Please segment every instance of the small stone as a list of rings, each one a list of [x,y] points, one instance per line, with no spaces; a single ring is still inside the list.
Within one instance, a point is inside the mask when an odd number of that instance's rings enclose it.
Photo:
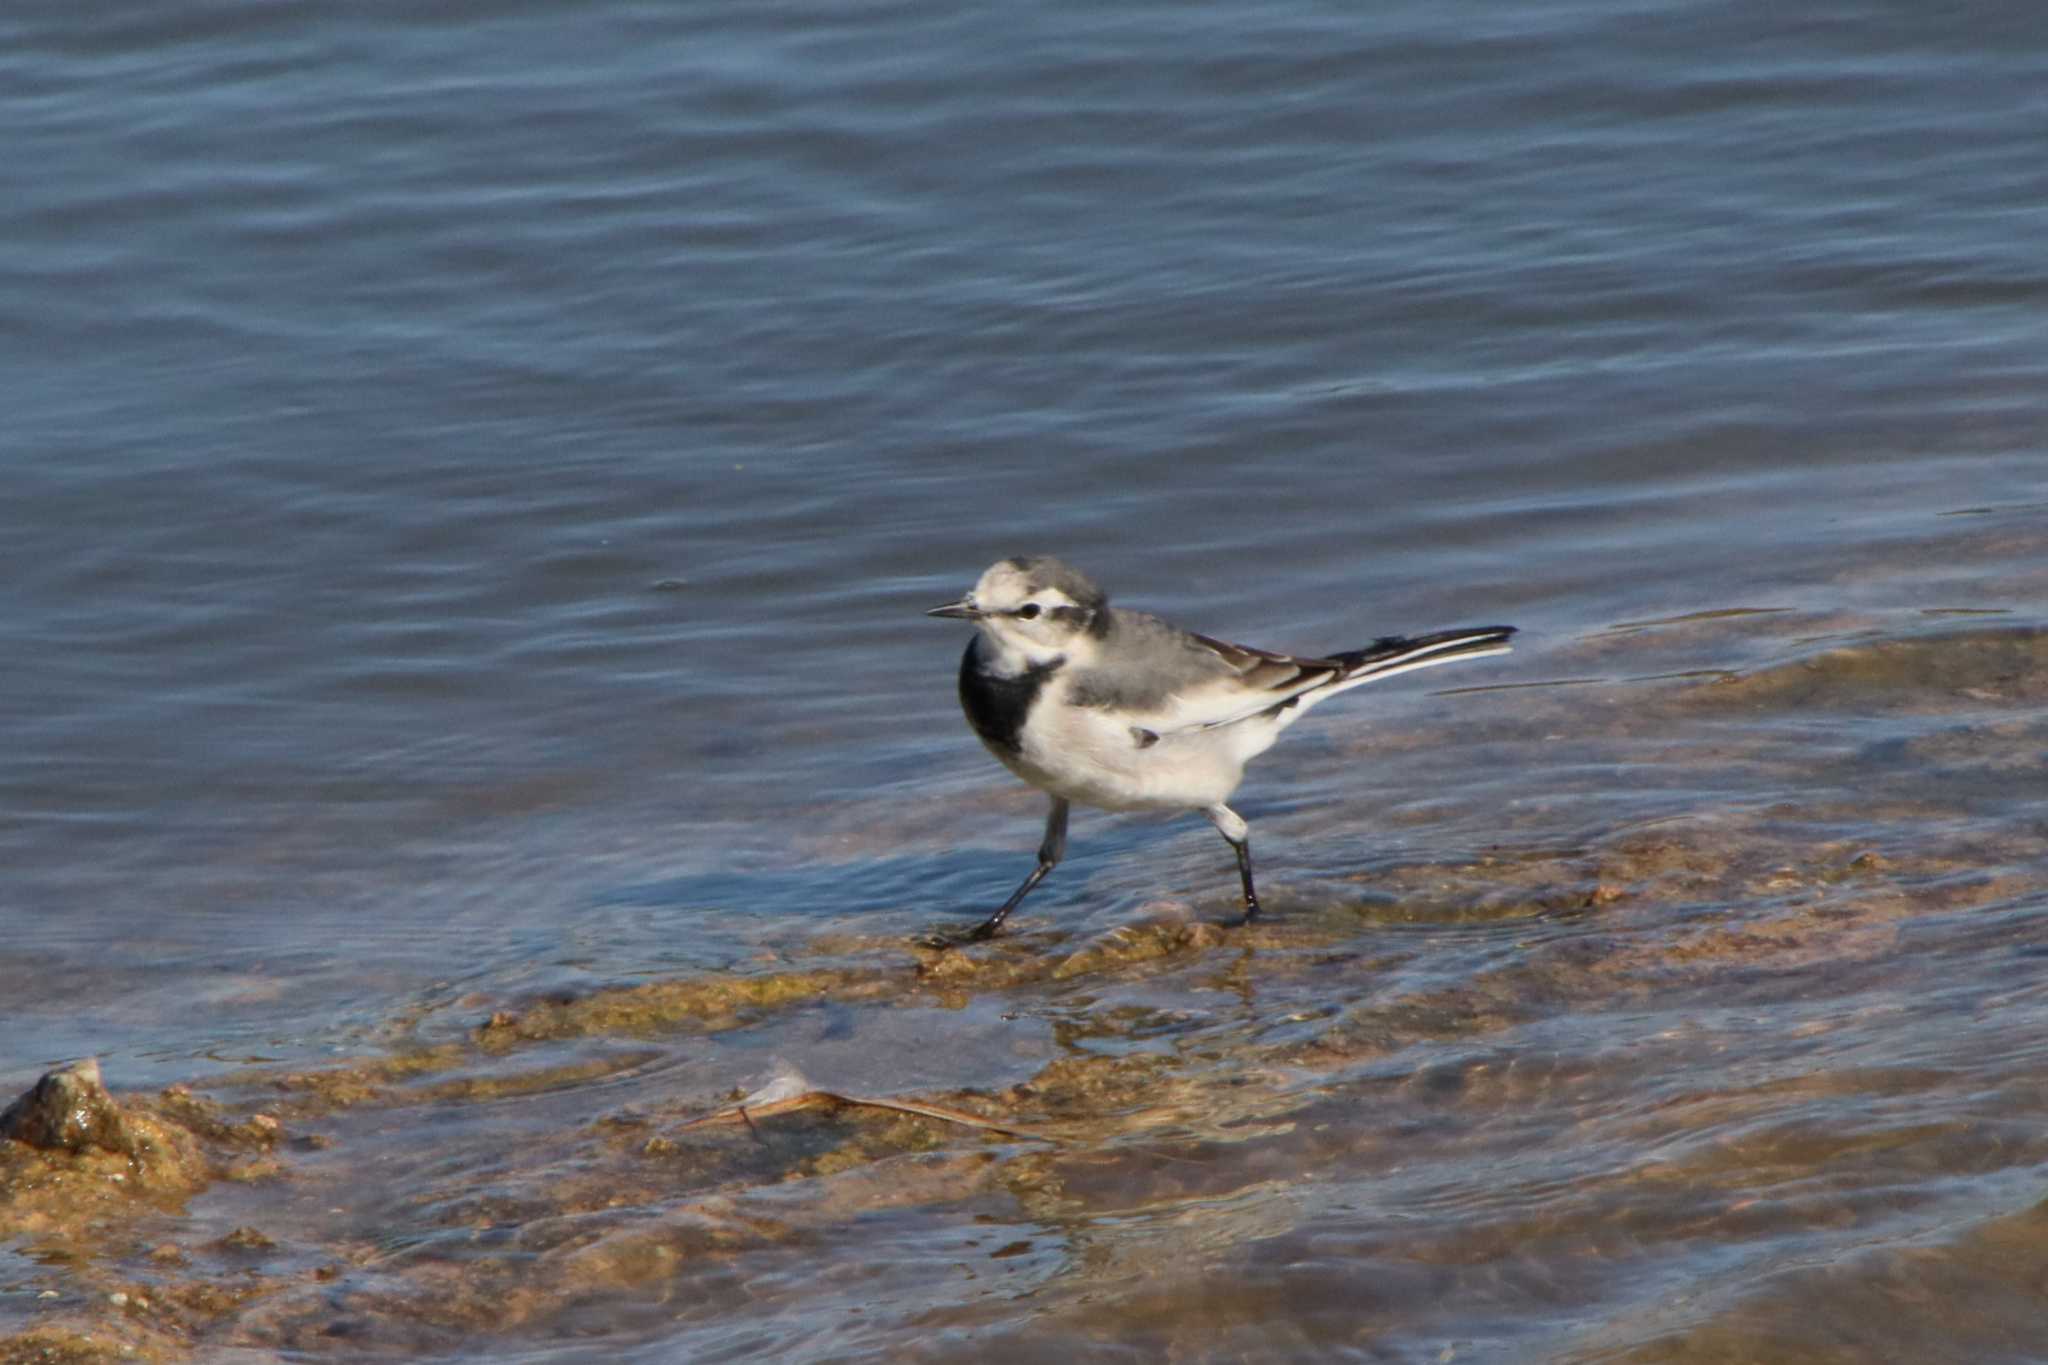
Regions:
[[[216,1244],[225,1249],[240,1251],[256,1252],[272,1250],[276,1245],[276,1241],[267,1234],[252,1226],[238,1226]]]
[[[45,1074],[0,1115],[0,1138],[10,1138],[40,1149],[81,1152],[91,1147],[126,1155],[134,1155],[138,1145],[119,1106],[105,1088],[96,1059],[89,1058]]]
[[[953,980],[974,975],[982,970],[981,962],[967,951],[943,950],[924,958],[918,964],[918,974],[923,978],[931,980]]]
[[[275,1158],[259,1157],[227,1167],[220,1172],[226,1179],[246,1183],[276,1179],[284,1175],[285,1169],[282,1163]]]

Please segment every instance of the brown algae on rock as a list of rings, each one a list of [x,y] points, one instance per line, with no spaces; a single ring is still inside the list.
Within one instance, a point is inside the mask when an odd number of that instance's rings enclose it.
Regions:
[[[1134,924],[1077,947],[1029,936],[952,957],[905,950],[895,965],[779,972],[759,981],[688,979],[518,1007],[461,1042],[315,1071],[248,1071],[216,1083],[261,1109],[174,1092],[82,1125],[112,1145],[52,1153],[13,1142],[11,1161],[166,1166],[139,1186],[188,1195],[239,1162],[277,1160],[274,1185],[319,1181],[341,1200],[377,1146],[369,1128],[301,1156],[281,1147],[278,1117],[351,1125],[362,1111],[425,1116],[502,1102],[543,1104],[652,1066],[659,1047],[593,1058],[559,1055],[587,1039],[665,1040],[674,1048],[745,1019],[758,1028],[834,999],[880,1008],[990,993],[1029,1009],[1062,1009],[1061,1053],[1024,1082],[991,1091],[885,1097],[872,1118],[819,1077],[809,1110],[768,1108],[713,1133],[707,1096],[673,1095],[642,1113],[506,1137],[473,1176],[453,1167],[419,1195],[480,1237],[508,1233],[507,1254],[373,1260],[262,1197],[210,1237],[141,1236],[133,1189],[115,1197],[135,1236],[72,1233],[72,1274],[180,1307],[179,1326],[124,1338],[130,1348],[179,1359],[196,1332],[253,1346],[312,1350],[340,1319],[368,1350],[449,1332],[512,1331],[571,1312],[590,1296],[630,1296],[706,1273],[736,1255],[787,1255],[861,1209],[965,1209],[996,1197],[1016,1216],[1054,1227],[1149,1201],[1210,1198],[1238,1149],[1286,1151],[1351,1067],[1422,1045],[1496,1039],[1543,1011],[1644,998],[1660,977],[1750,970],[1774,960],[1819,961],[1832,942],[1858,956],[1886,948],[1843,938],[1857,925],[1912,910],[1894,894],[1900,882],[1948,871],[1949,861],[1843,841],[1808,845],[1783,813],[1677,822],[1514,865],[1518,878],[1629,888],[1627,914],[1654,918],[1680,903],[1721,905],[1715,919],[1658,939],[1549,938],[1543,920],[1507,919],[1488,932],[1538,935],[1528,954],[1455,985],[1355,998],[1377,979],[1329,928],[1277,922],[1249,936],[1171,918]],[[374,1285],[337,1289],[307,1277],[307,1246],[326,1265],[375,1265]],[[1116,1003],[1122,991],[1166,992],[1183,1003],[1174,1013]],[[133,1316],[100,1298],[66,1321],[96,1335],[107,1315]],[[11,1229],[47,1242],[57,1231],[15,1203]],[[1435,870],[1446,887],[1483,881],[1477,870]],[[202,1285],[226,1272],[241,1277],[209,1298]],[[1415,942],[1377,945],[1396,966]],[[382,1218],[419,1216],[387,1199]],[[1340,1008],[1317,1009],[1334,984]],[[1059,1136],[1054,1151],[1023,1138]]]
[[[88,1060],[45,1074],[0,1117],[0,1236],[18,1235],[64,1224],[64,1216],[92,1206],[117,1206],[133,1198],[176,1199],[204,1185],[220,1167],[203,1149],[199,1136],[179,1118],[186,1109],[184,1096],[168,1096],[154,1106],[144,1100],[121,1105],[104,1089],[96,1061]]]
[[[597,1035],[651,1037],[684,1026],[728,1027],[749,1014],[786,1006],[832,999],[864,999],[887,993],[886,980],[871,971],[822,969],[752,975],[720,974],[596,991],[574,999],[537,1002],[522,1010],[496,1012],[477,1030],[476,1039],[484,1047],[501,1048],[539,1041]]]
[[[1831,649],[1802,660],[1735,677],[1720,686],[1690,689],[1680,694],[1689,705],[1713,709],[1834,710],[1939,711],[1971,706],[2037,704],[2048,700],[2048,630],[2018,627],[1899,639],[1886,639]]]
[[[1707,1240],[1730,1249],[1885,1227],[1931,1196],[1900,1172],[2027,1171],[2048,1160],[2042,1093],[2023,1050],[1959,1102],[1952,1077],[1998,1048],[1891,1061],[1895,1030],[1923,1052],[1945,1034],[1910,1027],[1931,942],[2027,944],[2024,908],[2048,895],[2048,836],[2009,781],[2037,773],[2041,723],[1982,712],[2044,699],[2038,635],[1987,631],[1996,638],[1859,645],[1728,681],[1677,685],[1617,714],[1609,744],[1650,773],[1684,716],[1712,731],[1732,707],[1903,713],[1919,734],[1854,740],[1786,758],[1752,736],[1684,749],[1759,779],[1760,798],[1687,797],[1644,817],[1561,836],[1541,820],[1436,856],[1409,856],[1359,877],[1245,930],[1162,913],[1080,941],[1056,925],[957,950],[834,933],[755,967],[532,1000],[477,1001],[467,1035],[320,1068],[250,1069],[154,1097],[98,1098],[60,1082],[13,1123],[46,1143],[0,1142],[0,1232],[26,1248],[57,1306],[0,1319],[0,1359],[190,1359],[214,1348],[394,1356],[584,1332],[656,1335],[738,1292],[770,1318],[843,1275],[845,1304],[880,1305],[897,1284],[918,1331],[964,1331],[1018,1311],[1004,1274],[1035,1294],[1032,1323],[1069,1342],[1142,1318],[1156,1341],[1197,1355],[1221,1338],[1187,1314],[1239,1280],[1362,1265],[1420,1303],[1531,1283],[1564,1302],[1619,1263]],[[816,1070],[789,1105],[728,1103],[771,1052],[894,1017],[931,1032],[891,1046],[953,1048],[960,1009],[1037,1020],[1054,1049],[992,1084],[888,1088],[888,1057],[855,1082]],[[2011,974],[1941,995],[1950,1013],[2024,1007],[2028,983]],[[1872,791],[1865,778],[1901,761],[1923,781]],[[986,1287],[945,1298],[938,1279]],[[1817,1051],[1845,1037],[1853,1063]],[[1370,1213],[1333,1220],[1342,1199]]]
[[[187,1259],[174,1247],[144,1245],[143,1229],[186,1208],[188,1200],[216,1179],[242,1177],[265,1161],[282,1130],[267,1114],[233,1119],[220,1107],[176,1086],[156,1097],[117,1099],[104,1088],[97,1063],[89,1059],[45,1074],[0,1117],[0,1242],[15,1243],[45,1265],[68,1268],[72,1293],[59,1292],[44,1321],[0,1342],[0,1360],[169,1360],[186,1358],[194,1330],[261,1292],[261,1284],[223,1285],[184,1273]],[[122,1264],[152,1267],[140,1281],[123,1274]]]

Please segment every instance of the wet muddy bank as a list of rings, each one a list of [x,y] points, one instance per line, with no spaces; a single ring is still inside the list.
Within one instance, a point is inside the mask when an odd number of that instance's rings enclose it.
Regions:
[[[1548,732],[1593,713],[1586,688],[1538,695],[1464,740],[1513,759],[1522,796],[1501,806],[1500,838],[1460,859],[1407,859],[1284,894],[1270,923],[1222,930],[1218,902],[1166,903],[1101,933],[1043,918],[992,944],[933,951],[902,934],[824,933],[761,949],[729,969],[557,994],[471,994],[446,1011],[393,1012],[386,1049],[320,1067],[247,1067],[153,1094],[121,1093],[57,1142],[0,1142],[3,1360],[343,1359],[637,1352],[966,1355],[1379,1353],[1566,1360],[1881,1359],[1887,1342],[1916,1342],[1915,1359],[1997,1359],[2039,1316],[2048,1143],[2048,833],[2031,800],[2048,763],[2048,646],[2039,632],[1998,631],[1833,648],[1764,674],[1630,687],[1625,714],[1554,763]],[[1737,790],[1560,843],[1555,805],[1661,754],[1689,766],[1695,791]]]

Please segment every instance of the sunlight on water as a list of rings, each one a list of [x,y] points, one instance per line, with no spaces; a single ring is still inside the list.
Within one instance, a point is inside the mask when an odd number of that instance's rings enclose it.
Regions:
[[[1782,14],[1541,2],[1508,10],[1011,6],[468,6],[459,17],[181,0],[132,13],[30,4],[0,17],[10,457],[0,461],[0,923],[8,1098],[63,1062],[97,1056],[123,1112],[70,1150],[0,1140],[0,1356],[80,1360],[1309,1359],[1662,1362],[2034,1359],[2042,1336],[2048,846],[2037,808],[2048,758],[2040,44],[2021,11]],[[1240,789],[1270,915],[1238,930],[1235,863],[1205,821],[1075,813],[1069,855],[999,941],[941,952],[919,940],[984,916],[1030,867],[1045,808],[973,742],[953,696],[962,626],[923,618],[1000,555],[1064,555],[1131,604],[1219,637],[1312,654],[1475,621],[1517,624],[1516,653],[1349,694],[1295,727]]]

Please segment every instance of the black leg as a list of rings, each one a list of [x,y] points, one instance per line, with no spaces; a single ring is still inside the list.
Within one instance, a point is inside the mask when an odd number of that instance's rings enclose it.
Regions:
[[[1242,884],[1245,904],[1245,914],[1239,924],[1248,924],[1258,917],[1260,909],[1255,889],[1249,845],[1248,827],[1245,821],[1225,805],[1218,804],[1203,811],[1235,851]]]
[[[1254,885],[1248,839],[1230,841],[1236,855],[1242,883],[1245,905],[1245,913],[1241,923],[1250,924],[1261,912]]]
[[[1066,841],[1069,801],[1054,797],[1049,813],[1044,836],[1038,854],[1038,865],[1001,907],[967,936],[971,941],[982,941],[994,936],[1011,913],[1063,857]]]

